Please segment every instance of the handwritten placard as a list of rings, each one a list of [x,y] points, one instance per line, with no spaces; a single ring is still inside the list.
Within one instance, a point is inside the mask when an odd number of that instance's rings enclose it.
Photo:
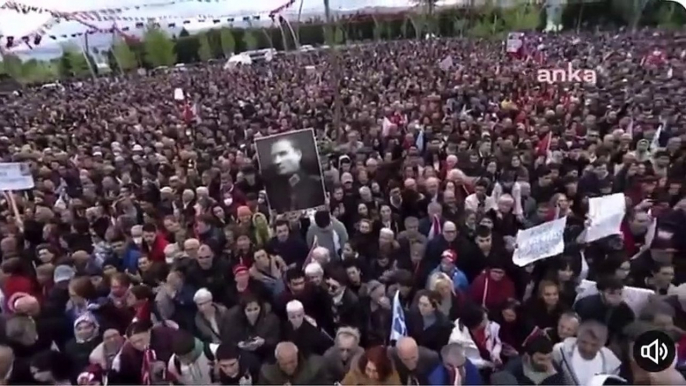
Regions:
[[[19,190],[25,190],[34,188],[35,184],[32,175],[30,167],[28,163],[0,163],[0,190],[6,191]]]
[[[626,200],[623,193],[613,194],[589,199],[589,210],[588,214],[589,222],[586,229],[586,242],[591,242],[600,239],[604,237],[621,233],[620,228],[626,212]]]
[[[518,266],[522,267],[542,259],[562,253],[564,250],[564,230],[566,226],[567,216],[559,219],[541,224],[535,227],[519,231],[516,237],[516,248],[513,254],[513,262]]]

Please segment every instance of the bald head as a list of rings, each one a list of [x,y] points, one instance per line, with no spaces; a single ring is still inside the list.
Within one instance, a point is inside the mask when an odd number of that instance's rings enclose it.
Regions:
[[[417,343],[414,338],[410,337],[402,337],[398,341],[397,340],[396,347],[398,351],[406,351],[404,352],[413,351],[417,351],[418,347]]]
[[[184,241],[184,249],[188,250],[189,249],[198,249],[200,246],[200,242],[196,239],[188,239]]]
[[[403,337],[397,341],[396,346],[396,350],[398,358],[402,363],[408,370],[413,371],[417,366],[419,358],[419,352],[417,342],[413,338],[409,337]]]

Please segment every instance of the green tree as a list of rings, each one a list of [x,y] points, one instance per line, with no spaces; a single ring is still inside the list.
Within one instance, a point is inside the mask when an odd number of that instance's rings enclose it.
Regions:
[[[121,40],[112,45],[112,54],[118,67],[121,72],[127,72],[133,70],[137,68],[139,64],[136,55],[128,44],[125,41]]]
[[[68,51],[67,57],[70,63],[71,70],[73,75],[78,77],[85,76],[90,74],[92,70],[91,64],[79,49],[78,47],[74,46],[67,46],[67,53]]]
[[[58,63],[58,72],[61,77],[82,76],[89,74],[92,69],[89,62],[84,56],[82,50],[77,46],[73,44],[66,44],[61,47],[63,52]]]
[[[63,53],[59,59],[58,64],[58,72],[61,78],[67,78],[73,76],[71,65],[70,53],[63,51]]]
[[[236,47],[236,43],[234,35],[231,30],[232,29],[226,28],[220,28],[220,37],[221,47],[223,54],[227,58],[235,52]]]
[[[536,29],[540,21],[540,9],[532,4],[520,3],[514,7],[506,10],[502,15],[506,30],[511,31],[523,31]]]
[[[199,45],[197,52],[198,56],[201,61],[206,62],[213,58],[212,52],[207,34],[205,33],[199,33],[197,37]]]
[[[646,6],[649,2],[649,0],[611,0],[611,3],[613,12],[621,16],[625,23],[633,30],[637,29]]]
[[[420,30],[435,34],[437,31],[437,20],[435,17],[435,12],[437,0],[415,0],[414,2],[418,5],[422,12],[421,18],[414,17],[415,21],[422,20],[422,25]],[[415,25],[415,30],[417,27],[419,25]]]
[[[464,35],[467,25],[467,20],[459,16],[454,19],[452,24],[453,32],[454,35],[462,37]]]
[[[378,41],[382,40],[383,36],[383,29],[382,22],[380,21],[372,14],[374,25],[373,33],[375,42],[376,41]]]
[[[50,62],[44,61],[39,61],[35,59],[31,59],[24,63],[22,67],[22,77],[25,83],[46,83],[55,80],[58,76],[57,69]]]
[[[657,14],[658,24],[660,28],[672,30],[676,30],[680,28],[680,23],[678,23],[675,17],[677,6],[677,2],[670,2],[667,4],[662,4]]]
[[[196,36],[187,36],[178,38],[175,43],[175,51],[177,55],[177,62],[182,63],[190,63],[199,61],[200,59],[198,56],[200,45],[199,41]]]
[[[20,58],[16,55],[8,53],[3,53],[3,63],[2,61],[3,72],[5,73],[17,81],[21,80],[22,74],[22,63]]]
[[[403,20],[403,22],[401,28],[402,37],[404,38],[408,38],[409,37],[409,33],[410,21],[409,17],[405,17]]]
[[[173,66],[176,62],[176,55],[173,42],[170,38],[163,30],[156,28],[148,28],[145,33],[143,42],[144,44],[145,59],[151,67],[168,66]]]
[[[261,28],[260,31],[265,39],[269,47],[270,48],[274,48],[274,45],[270,32],[269,33],[270,30],[266,28]]]
[[[338,26],[334,26],[334,40],[335,44],[340,45],[344,44],[346,42],[346,38],[345,31],[339,24]]]
[[[411,14],[409,17],[410,22],[415,32],[415,39],[422,39],[422,33],[426,30],[427,24],[426,16],[422,14]]]
[[[476,22],[469,31],[469,35],[473,37],[481,38],[485,38],[493,36],[494,26],[493,22],[491,18],[485,18],[482,20],[477,20]]]
[[[250,29],[246,29],[243,36],[243,42],[247,50],[254,50],[258,48],[259,43],[258,39],[255,35],[254,30]]]

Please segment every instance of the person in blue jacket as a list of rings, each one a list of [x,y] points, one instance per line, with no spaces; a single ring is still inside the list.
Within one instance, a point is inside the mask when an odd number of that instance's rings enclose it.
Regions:
[[[441,356],[442,362],[436,366],[433,371],[429,374],[428,383],[435,386],[442,385],[483,385],[481,376],[476,366],[465,357],[464,353],[464,349],[460,343],[449,343],[441,349]],[[456,381],[456,374],[460,379]]]

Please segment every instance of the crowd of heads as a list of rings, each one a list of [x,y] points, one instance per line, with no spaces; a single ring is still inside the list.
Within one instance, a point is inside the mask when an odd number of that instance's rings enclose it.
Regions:
[[[330,49],[301,53],[279,53],[272,61],[227,68],[220,64],[197,65],[145,75],[122,75],[62,84],[64,88],[30,88],[2,97],[0,147],[2,162],[26,162],[35,183],[34,189],[4,192],[0,200],[3,310],[0,380],[54,384],[144,383],[220,384],[541,384],[591,384],[596,373],[607,375],[605,382],[659,382],[636,366],[630,346],[640,333],[657,328],[679,342],[686,327],[686,267],[680,261],[686,251],[685,124],[686,45],[679,31],[639,30],[526,35],[536,55],[520,57],[506,53],[502,41],[440,38],[363,44],[338,48],[334,61]],[[511,263],[519,231],[567,216],[564,253],[521,267]],[[587,244],[581,236],[588,225],[588,199],[619,192],[626,196],[626,216],[618,233]],[[258,143],[269,136],[307,129],[314,133],[321,172],[304,191],[287,187],[310,155],[287,135],[273,142],[265,159],[258,160]],[[538,83],[537,71],[570,66],[598,71],[596,83]],[[326,202],[311,210],[283,211],[280,202],[306,202],[322,184]],[[638,305],[626,299],[628,286],[655,291]],[[454,64],[446,70],[437,64],[450,55]],[[584,278],[596,282],[592,290],[580,287]],[[183,89],[185,101],[172,98],[177,88]],[[407,336],[392,340],[392,332],[399,329]],[[682,383],[677,373],[663,376]]]

